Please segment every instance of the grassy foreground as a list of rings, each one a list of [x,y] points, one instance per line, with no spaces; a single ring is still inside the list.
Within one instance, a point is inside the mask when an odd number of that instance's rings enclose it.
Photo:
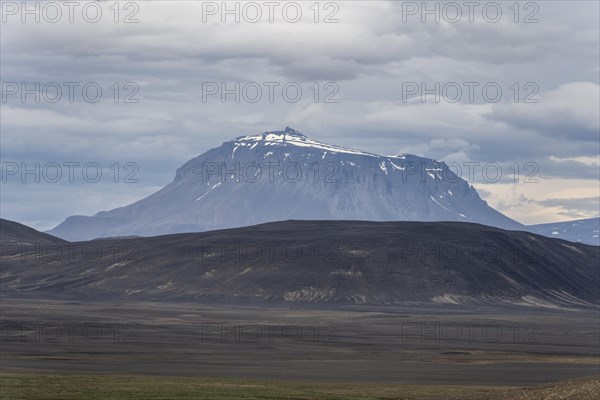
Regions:
[[[147,400],[186,399],[227,400],[236,399],[255,400],[272,399],[314,400],[423,399],[460,398],[474,393],[496,389],[491,387],[456,387],[446,386],[370,384],[282,382],[256,381],[236,379],[165,377],[131,376],[91,376],[4,374],[0,376],[0,398],[4,400],[24,399],[65,400],[99,400],[114,399],[118,400],[143,399]]]
[[[386,400],[432,399],[511,400],[595,400],[600,398],[600,376],[587,377],[524,388],[514,388],[487,386],[398,385],[375,383],[326,383],[257,381],[238,379],[130,376],[106,376],[100,375],[86,376],[16,374],[0,374],[0,399],[5,400],[25,399],[30,400],[104,400],[108,399],[125,400],[135,399],[154,400],[189,400],[194,399],[211,400],[234,399],[255,400],[275,399],[280,400],[363,400],[371,399]]]

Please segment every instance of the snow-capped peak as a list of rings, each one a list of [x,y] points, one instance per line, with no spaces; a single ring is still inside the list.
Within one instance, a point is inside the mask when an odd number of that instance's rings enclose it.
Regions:
[[[289,127],[286,127],[284,131],[283,130],[284,134],[289,135],[301,137],[307,137],[304,134]]]
[[[255,144],[259,143],[270,146],[277,145],[292,145],[300,147],[307,147],[334,153],[342,153],[369,156],[372,157],[383,157],[379,155],[354,149],[337,146],[329,144],[312,139],[290,127],[286,127],[284,131],[276,131],[266,132],[256,135],[242,136],[235,139],[236,146],[246,146],[250,143]]]

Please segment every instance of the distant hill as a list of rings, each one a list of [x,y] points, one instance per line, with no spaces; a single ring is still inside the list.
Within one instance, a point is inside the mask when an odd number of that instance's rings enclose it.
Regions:
[[[526,227],[527,230],[536,233],[546,236],[577,242],[596,245],[600,245],[600,218],[593,218],[589,219],[586,219],[562,222],[541,224],[537,225],[531,225]]]
[[[3,254],[0,288],[4,295],[55,295],[81,299],[110,298],[169,300],[338,304],[412,304],[416,303],[522,305],[549,307],[584,307],[598,304],[600,281],[600,248],[546,237],[526,232],[510,231],[471,223],[437,222],[284,221],[233,229],[132,239],[113,239],[63,244],[62,258],[17,257]],[[28,229],[15,230],[31,236]]]

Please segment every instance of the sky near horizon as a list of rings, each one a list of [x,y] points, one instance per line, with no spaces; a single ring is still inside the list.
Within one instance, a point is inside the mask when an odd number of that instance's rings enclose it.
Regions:
[[[1,2],[0,47],[1,95],[0,136],[2,171],[0,216],[43,230],[54,227],[72,214],[88,215],[133,203],[173,181],[176,169],[192,158],[235,137],[290,127],[320,141],[380,154],[408,153],[462,165],[463,175],[492,207],[521,223],[532,224],[595,217],[600,213],[600,10],[598,1],[451,2],[353,1],[239,2],[166,1],[108,1],[96,2]],[[84,165],[101,168],[103,176],[96,181],[81,177]],[[503,177],[488,179],[482,170],[492,174],[499,169]]]

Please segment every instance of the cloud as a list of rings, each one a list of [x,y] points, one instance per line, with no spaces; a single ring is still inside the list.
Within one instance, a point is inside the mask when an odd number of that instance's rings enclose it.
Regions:
[[[551,199],[539,201],[537,203],[543,206],[550,207],[558,207],[562,208],[566,216],[583,215],[588,215],[597,216],[600,212],[599,210],[600,206],[600,197],[583,197],[585,198]]]
[[[536,163],[542,182],[533,190],[520,186],[510,190],[509,174],[494,187],[478,180],[478,188],[512,217],[544,221],[560,216],[558,206],[535,204],[536,210],[530,214],[517,210],[521,194],[527,199],[584,199],[593,196],[584,188],[597,186],[599,165],[587,162],[598,154],[599,106],[598,62],[600,46],[597,2],[538,2],[537,24],[514,23],[508,3],[502,3],[504,18],[494,25],[477,16],[475,23],[421,23],[420,16],[402,21],[402,2],[383,1],[377,2],[338,2],[337,24],[314,23],[309,3],[302,3],[305,18],[297,24],[286,23],[278,13],[274,23],[220,23],[220,15],[203,23],[201,2],[139,2],[138,24],[113,23],[108,1],[103,3],[105,18],[100,22],[21,23],[18,17],[2,24],[2,82],[97,82],[104,90],[103,100],[93,104],[84,101],[47,103],[12,101],[1,104],[1,159],[20,162],[93,161],[106,165],[129,161],[138,162],[143,179],[134,193],[123,195],[122,186],[110,185],[97,192],[77,186],[35,186],[35,195],[53,206],[42,218],[28,185],[3,187],[2,216],[24,221],[60,221],[74,211],[64,198],[77,196],[82,212],[89,213],[127,203],[171,181],[175,169],[193,157],[239,135],[291,126],[318,139],[377,153],[409,153],[456,162],[498,162],[505,170],[514,164]],[[270,82],[302,84],[303,96],[297,103],[286,102],[279,91],[274,102],[221,102],[220,95],[203,102],[202,82],[227,83]],[[425,83],[427,87],[452,82],[498,83],[505,94],[497,104],[486,102],[478,95],[476,101],[421,102],[418,95],[404,101],[402,89],[405,82]],[[110,88],[116,81],[121,87],[130,81],[139,86],[138,104],[114,103]],[[514,103],[510,87],[517,82],[521,99],[528,81],[538,85],[538,104]],[[336,82],[338,103],[324,103],[325,82]],[[556,194],[556,187],[568,188],[568,194]],[[314,83],[319,89],[318,101],[314,101]],[[99,195],[112,199],[103,206]],[[579,212],[589,212],[584,201]]]
[[[600,124],[599,116],[600,104],[600,85],[589,82],[574,82],[561,85],[557,89],[540,94],[539,103],[535,104],[515,103],[497,105],[490,114],[489,118],[496,121],[500,121],[516,128],[535,131],[544,136],[553,138],[595,143],[599,140]]]

